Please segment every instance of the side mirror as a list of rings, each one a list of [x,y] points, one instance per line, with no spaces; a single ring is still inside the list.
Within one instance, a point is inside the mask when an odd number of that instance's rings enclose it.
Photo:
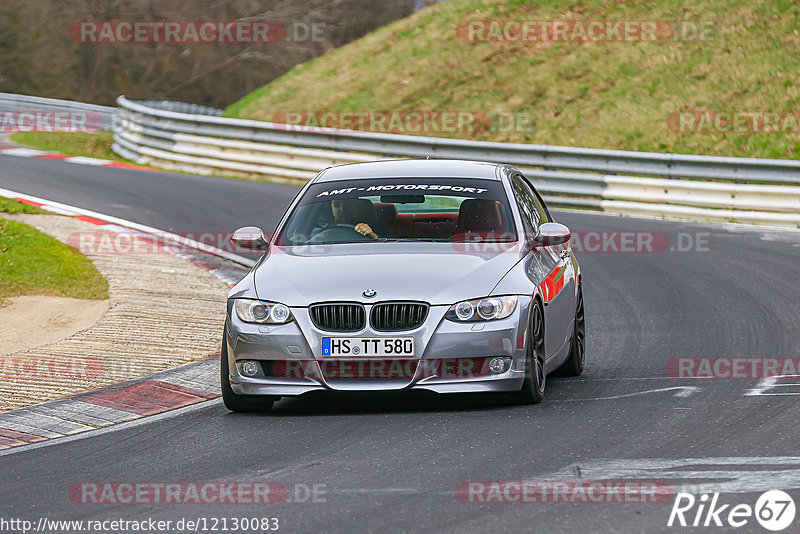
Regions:
[[[552,246],[567,243],[571,237],[571,232],[568,227],[560,223],[548,222],[539,226],[537,234],[533,239],[532,245],[535,247],[544,246]]]
[[[244,249],[253,250],[260,249],[267,245],[267,240],[260,228],[252,226],[240,228],[233,233],[230,239],[231,243],[236,247]]]

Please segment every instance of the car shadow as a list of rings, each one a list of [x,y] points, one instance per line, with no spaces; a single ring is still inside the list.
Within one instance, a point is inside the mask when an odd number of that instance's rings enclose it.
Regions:
[[[518,408],[537,408],[533,406],[521,406],[514,404],[509,393],[474,393],[442,394],[421,390],[419,391],[373,392],[343,392],[317,391],[294,397],[285,397],[276,403],[271,411],[239,414],[241,416],[263,416],[272,417],[295,416],[358,415],[401,413],[470,412],[491,411]],[[551,380],[548,376],[549,386],[556,387],[560,379]],[[547,395],[541,405],[547,405]]]
[[[297,397],[283,399],[276,404],[270,414],[274,416],[319,415],[359,415],[389,413],[469,411],[489,410],[510,406],[509,395],[499,394],[439,394],[423,391],[404,391],[402,392],[313,392]]]

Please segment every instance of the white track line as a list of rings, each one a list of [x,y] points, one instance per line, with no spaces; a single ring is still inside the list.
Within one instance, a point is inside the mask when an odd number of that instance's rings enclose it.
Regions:
[[[40,204],[43,209],[66,215],[83,215],[135,230],[196,249],[247,267],[253,267],[255,261],[194,240],[189,239],[182,236],[116,217],[26,194],[6,189],[0,187],[0,196],[11,198],[19,198]]]

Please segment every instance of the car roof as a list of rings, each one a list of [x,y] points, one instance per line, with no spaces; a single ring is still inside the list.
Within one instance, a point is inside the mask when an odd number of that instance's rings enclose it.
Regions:
[[[431,160],[409,159],[407,160],[390,160],[362,163],[346,164],[328,168],[320,172],[313,181],[315,183],[346,180],[385,178],[441,177],[454,178],[501,180],[508,166],[495,163],[467,161],[461,160]]]

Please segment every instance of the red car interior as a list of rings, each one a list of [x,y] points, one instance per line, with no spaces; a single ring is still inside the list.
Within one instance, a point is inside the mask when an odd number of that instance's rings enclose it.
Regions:
[[[478,235],[499,231],[505,228],[499,204],[496,200],[474,199],[468,199],[462,202],[458,213],[448,212],[427,212],[399,213],[396,205],[391,203],[377,202],[372,203],[378,225],[378,233],[388,237],[401,238],[422,238],[445,239],[458,238],[467,234]]]

